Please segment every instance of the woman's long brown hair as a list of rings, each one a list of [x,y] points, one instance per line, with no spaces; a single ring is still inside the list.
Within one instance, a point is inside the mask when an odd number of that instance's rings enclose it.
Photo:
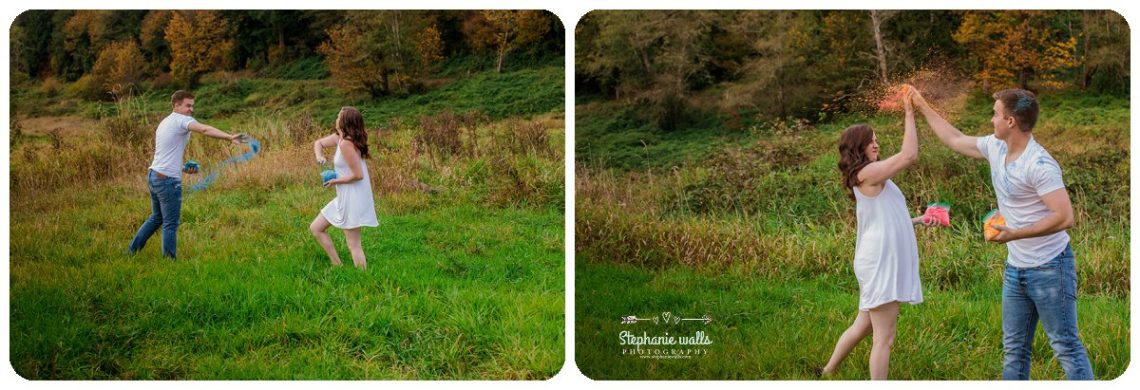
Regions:
[[[351,141],[358,150],[362,158],[369,158],[367,139],[367,133],[365,129],[363,116],[360,111],[353,107],[346,106],[341,109],[339,117],[340,122],[338,127],[343,131],[343,138]]]
[[[874,130],[867,124],[857,124],[849,127],[843,131],[839,141],[839,158],[838,167],[842,174],[842,181],[850,199],[856,200],[851,188],[857,186],[861,183],[858,178],[858,174],[864,167],[872,162],[865,153],[865,149],[873,140]]]

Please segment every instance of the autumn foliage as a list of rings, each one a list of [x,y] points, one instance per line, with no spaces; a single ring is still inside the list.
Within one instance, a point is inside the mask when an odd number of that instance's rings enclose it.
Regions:
[[[1063,85],[1062,71],[1078,66],[1076,55],[1077,36],[1068,36],[1055,25],[1051,14],[1046,11],[1019,11],[985,12],[975,11],[965,13],[961,24],[953,36],[957,42],[967,47],[974,58],[982,65],[975,77],[986,90],[1014,83],[1021,89],[1030,89],[1030,80],[1036,80],[1046,87],[1059,87]]]
[[[229,55],[234,47],[234,41],[226,35],[227,23],[216,11],[180,11],[174,13],[164,31],[165,41],[169,44],[171,55],[171,63],[170,68],[176,83],[187,88],[195,86],[202,73],[226,68]]]
[[[131,89],[141,83],[146,75],[148,66],[137,43],[133,40],[110,43],[100,54],[91,73],[95,80],[99,80],[101,89],[116,98],[129,94]]]
[[[437,63],[443,59],[443,42],[441,38],[441,34],[436,24],[432,24],[415,34],[415,42],[416,52],[420,66],[419,69],[421,73],[428,73]]]
[[[471,18],[464,27],[468,39],[477,50],[493,50],[496,55],[496,72],[501,72],[507,54],[523,46],[536,42],[549,31],[552,21],[548,13],[543,11],[525,10],[485,10],[479,12],[476,17]]]
[[[328,30],[328,40],[320,46],[319,50],[324,55],[333,79],[342,87],[349,90],[363,89],[373,97],[383,96],[388,90],[387,84],[388,72],[383,62],[384,54],[378,52],[375,48],[374,42],[368,39],[367,28],[359,23],[343,23]]]

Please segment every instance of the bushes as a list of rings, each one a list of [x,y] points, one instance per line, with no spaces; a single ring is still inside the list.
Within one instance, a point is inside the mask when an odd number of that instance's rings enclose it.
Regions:
[[[92,101],[104,101],[111,100],[112,95],[106,91],[101,81],[89,74],[81,77],[74,82],[66,86],[64,90],[66,95],[76,98]]]
[[[461,153],[464,149],[464,145],[460,139],[461,133],[460,117],[449,111],[445,111],[437,116],[421,116],[419,120],[421,129],[420,133],[416,136],[416,141],[426,146],[432,155],[440,155],[446,157]]]
[[[44,79],[40,86],[40,92],[49,98],[57,96],[64,88],[61,82],[57,78],[53,77],[49,77]]]

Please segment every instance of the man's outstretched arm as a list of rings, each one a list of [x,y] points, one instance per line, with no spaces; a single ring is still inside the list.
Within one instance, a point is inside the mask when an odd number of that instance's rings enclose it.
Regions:
[[[209,137],[214,138],[228,140],[235,144],[239,143],[238,139],[239,135],[235,134],[231,135],[216,128],[199,122],[193,122],[187,127],[192,131],[198,132]]]
[[[965,135],[948,122],[929,105],[917,90],[910,88],[911,92],[911,97],[915,105],[922,114],[940,141],[952,150],[965,156],[977,159],[983,159],[985,158],[977,147],[977,137],[969,136]]]

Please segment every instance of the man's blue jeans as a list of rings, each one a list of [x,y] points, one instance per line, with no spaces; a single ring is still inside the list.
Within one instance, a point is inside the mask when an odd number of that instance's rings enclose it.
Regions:
[[[1069,380],[1093,380],[1094,376],[1085,348],[1080,340],[1077,323],[1076,297],[1077,285],[1075,263],[1071,246],[1067,246],[1060,254],[1041,266],[1030,268],[1016,268],[1007,263],[1005,267],[1002,302],[1004,358],[1003,380],[1025,380],[1029,379],[1034,332],[1040,319],[1055,355]]]
[[[182,198],[182,186],[180,178],[168,177],[161,177],[151,169],[148,173],[148,184],[152,205],[152,213],[139,229],[127,250],[132,254],[142,249],[151,236],[161,227],[162,231],[162,251],[164,256],[172,259],[176,258],[177,231],[180,220],[180,213]]]

